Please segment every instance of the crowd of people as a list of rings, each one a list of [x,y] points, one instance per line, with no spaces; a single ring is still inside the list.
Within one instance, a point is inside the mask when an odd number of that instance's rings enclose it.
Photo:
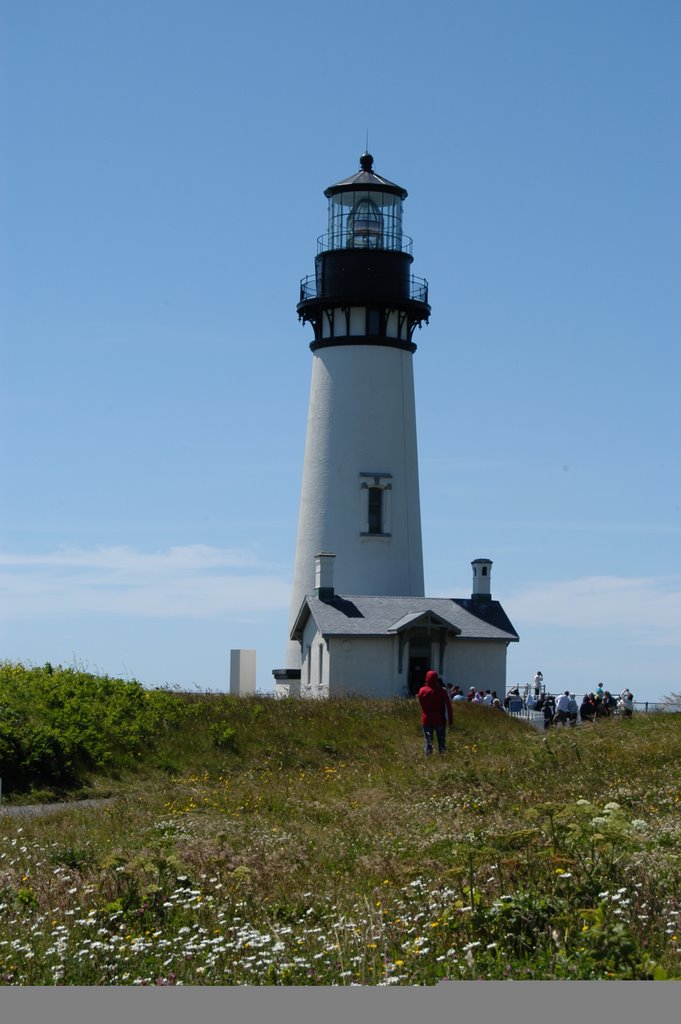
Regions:
[[[539,671],[535,677],[533,687],[526,686],[522,695],[519,686],[511,687],[502,702],[495,691],[478,689],[472,686],[465,692],[459,685],[445,684],[437,672],[432,670],[426,673],[424,686],[419,689],[417,696],[421,707],[425,755],[433,754],[433,740],[437,739],[439,753],[444,755],[446,748],[446,729],[453,724],[453,703],[460,702],[485,705],[497,710],[510,712],[528,710],[543,713],[545,730],[555,725],[574,726],[579,722],[591,722],[617,714],[631,718],[634,708],[634,696],[627,687],[617,698],[599,684],[594,692],[586,693],[579,705],[575,693],[566,690],[557,697],[546,693],[542,686],[544,676]]]
[[[585,693],[579,705],[574,692],[566,690],[557,697],[542,691],[526,689],[526,693],[521,696],[519,687],[514,687],[506,694],[505,703],[507,708],[512,708],[514,702],[521,702],[518,710],[522,709],[543,713],[545,728],[555,725],[575,725],[578,721],[585,722],[608,717],[618,714],[624,717],[631,717],[634,709],[634,697],[627,687],[617,697],[598,684],[594,692]]]
[[[631,717],[634,709],[634,697],[627,687],[617,697],[598,683],[595,691],[585,693],[579,705],[575,693],[567,690],[557,697],[540,691],[537,695],[531,691],[520,698],[519,686],[511,689],[505,700],[520,699],[525,709],[544,713],[545,729],[554,724],[575,725],[578,721],[585,722],[608,717],[618,714],[624,717]]]
[[[476,690],[475,687],[470,687],[466,694],[458,685],[446,684],[446,689],[452,701],[469,702],[476,704],[484,704],[488,706],[501,707],[501,702],[497,695],[497,691],[485,690]]]

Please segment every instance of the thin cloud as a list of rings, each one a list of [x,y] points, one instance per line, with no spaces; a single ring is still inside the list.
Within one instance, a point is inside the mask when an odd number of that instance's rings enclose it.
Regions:
[[[125,546],[88,549],[64,547],[43,555],[20,555],[0,553],[0,616],[7,620],[93,612],[148,617],[206,618],[238,614],[244,616],[286,608],[290,597],[290,581],[250,550],[216,548],[203,545],[187,545],[154,552],[144,552]]]
[[[681,645],[681,581],[676,578],[593,576],[573,580],[548,583],[527,590],[509,594],[504,600],[504,605],[516,627],[521,623],[548,625],[567,628],[619,630],[627,634],[629,640],[638,644]]]
[[[110,568],[119,572],[132,571],[172,572],[182,568],[194,569],[207,568],[240,568],[261,566],[263,561],[252,552],[236,549],[217,548],[204,545],[171,546],[167,551],[142,552],[127,546],[98,547],[91,549],[64,546],[51,553],[36,555],[21,555],[0,552],[0,566],[13,567],[41,568],[53,566],[76,568]]]

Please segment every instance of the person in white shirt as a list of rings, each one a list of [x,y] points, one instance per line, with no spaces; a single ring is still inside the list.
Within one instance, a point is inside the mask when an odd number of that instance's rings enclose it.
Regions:
[[[569,691],[564,691],[557,700],[556,705],[555,724],[566,724],[569,722],[570,714],[570,696]]]
[[[543,680],[543,676],[542,672],[538,670],[534,678],[534,687],[535,697],[539,696],[541,692]]]
[[[624,690],[621,695],[618,704],[618,710],[620,710],[624,717],[632,717],[634,706],[633,696],[629,690]]]

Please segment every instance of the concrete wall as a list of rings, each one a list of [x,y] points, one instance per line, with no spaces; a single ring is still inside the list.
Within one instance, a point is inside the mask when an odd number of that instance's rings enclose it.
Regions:
[[[245,649],[232,649],[230,653],[230,693],[234,695],[241,695],[256,694],[256,651]]]
[[[317,630],[315,622],[310,615],[307,622],[303,635],[300,689],[300,696],[311,698],[323,698],[329,696],[329,653],[326,642]]]
[[[459,686],[466,691],[472,686],[479,689],[496,691],[500,699],[506,694],[506,667],[507,645],[502,641],[462,640],[456,639],[447,643],[445,654],[443,677],[446,683]]]
[[[311,616],[304,631],[300,696],[314,698],[355,694],[379,698],[408,696],[408,646],[404,649],[402,674],[398,671],[399,637],[331,637],[327,643],[318,632]],[[443,677],[446,683],[457,684],[466,691],[471,687],[494,690],[502,700],[506,692],[506,642],[453,640],[446,644]],[[432,647],[431,666],[438,671],[439,645],[435,642]]]
[[[407,676],[406,671],[400,676],[398,672],[398,641],[396,637],[380,637],[376,638],[332,638],[329,642],[331,666],[330,683],[330,695],[335,696],[350,694],[360,694],[367,697],[386,698],[407,695]]]
[[[291,627],[306,594],[314,592],[314,556],[322,551],[335,553],[335,591],[343,594],[424,595],[413,367],[412,353],[377,345],[349,345],[322,349],[314,352],[290,620]],[[362,508],[362,473],[390,474],[390,536],[361,536]],[[300,668],[300,648],[295,642],[288,647],[286,667]]]

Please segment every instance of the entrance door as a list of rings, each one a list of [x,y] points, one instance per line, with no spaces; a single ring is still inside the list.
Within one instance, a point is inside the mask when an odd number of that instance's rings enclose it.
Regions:
[[[416,695],[421,687],[424,685],[426,672],[430,670],[431,650],[430,642],[419,641],[415,642],[412,639],[409,644],[409,660],[408,681],[409,691],[411,695]]]

